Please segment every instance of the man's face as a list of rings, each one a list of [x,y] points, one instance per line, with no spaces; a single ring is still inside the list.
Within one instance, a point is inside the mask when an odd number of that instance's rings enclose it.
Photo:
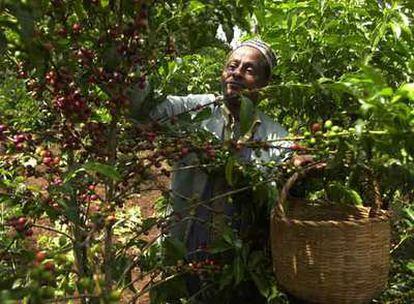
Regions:
[[[255,48],[247,46],[243,46],[235,50],[230,56],[222,73],[223,94],[227,97],[237,96],[242,90],[251,90],[259,88],[267,84],[264,78],[265,72],[262,64],[259,63],[263,60],[262,54]]]

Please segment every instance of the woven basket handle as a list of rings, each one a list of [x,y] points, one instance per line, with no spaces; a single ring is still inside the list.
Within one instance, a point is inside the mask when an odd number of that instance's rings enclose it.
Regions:
[[[301,170],[294,173],[286,182],[283,187],[278,200],[275,211],[279,218],[286,218],[285,208],[290,191],[296,182],[306,176],[311,172],[317,170],[321,170],[326,167],[326,163],[322,162],[316,162],[318,163],[313,163],[307,166]]]
[[[311,172],[320,171],[326,167],[326,163],[322,162],[317,162],[311,164],[304,168],[300,171],[296,171],[286,182],[282,189],[275,209],[276,213],[279,218],[286,218],[285,206],[286,206],[290,191],[294,185],[298,180],[302,179],[307,176]],[[375,217],[379,212],[381,208],[382,204],[382,199],[380,194],[378,181],[372,177],[372,183],[374,194],[374,202],[369,214],[369,217]]]

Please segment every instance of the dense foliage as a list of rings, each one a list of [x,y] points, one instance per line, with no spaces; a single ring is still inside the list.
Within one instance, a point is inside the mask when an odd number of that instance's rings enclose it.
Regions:
[[[195,126],[210,114],[207,108],[196,108],[177,117],[168,117],[156,123],[149,121],[148,114],[168,95],[185,95],[191,93],[220,93],[220,73],[236,29],[243,31],[244,38],[258,36],[271,44],[279,57],[271,83],[260,91],[260,108],[289,129],[292,153],[310,153],[328,164],[326,174],[308,186],[305,193],[312,198],[336,200],[344,204],[369,204],[373,199],[372,180],[380,193],[384,208],[393,210],[393,265],[389,287],[377,302],[406,303],[414,298],[414,258],[413,253],[414,199],[414,84],[413,80],[414,58],[413,37],[414,7],[410,1],[319,0],[287,1],[278,0],[236,1],[173,1],[73,0],[28,1],[2,0],[0,4],[0,45],[2,73],[0,87],[0,199],[1,206],[0,255],[0,302],[24,298],[34,303],[80,299],[84,303],[113,303],[122,298],[134,302],[150,291],[152,303],[164,303],[169,300],[191,303],[184,280],[187,275],[196,275],[204,281],[202,292],[212,293],[216,303],[225,303],[241,290],[254,286],[271,303],[284,303],[285,297],[277,290],[271,270],[268,247],[258,241],[267,227],[267,219],[275,198],[274,180],[280,186],[294,169],[290,163],[266,163],[261,170],[237,158],[238,144],[233,142],[221,143]],[[199,253],[205,258],[194,261],[186,260],[185,246],[169,236],[169,229],[184,219],[179,214],[171,213],[170,192],[165,180],[174,170],[173,164],[193,152],[210,175],[223,178],[230,190],[224,197],[235,204],[248,200],[252,203],[244,211],[252,226],[241,235],[228,226],[220,228],[220,237],[208,248],[200,248]],[[130,202],[156,189],[164,195],[154,203],[156,211],[153,216],[143,217],[138,206]],[[246,97],[242,103],[241,123],[247,131],[251,123],[251,103]],[[257,153],[275,143],[247,142]],[[224,31],[225,41],[218,38],[217,30]],[[197,207],[189,206],[189,214]]]

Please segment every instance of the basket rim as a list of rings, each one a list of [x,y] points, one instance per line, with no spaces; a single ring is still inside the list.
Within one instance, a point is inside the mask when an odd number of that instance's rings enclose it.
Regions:
[[[293,219],[286,217],[283,218],[277,215],[277,212],[273,212],[272,219],[278,222],[282,222],[288,224],[300,225],[309,226],[358,226],[367,225],[372,223],[376,223],[385,222],[389,221],[391,216],[390,212],[386,210],[382,210],[386,213],[384,214],[378,215],[375,217],[371,217],[360,219],[336,221],[338,220],[319,220],[321,221],[303,220]]]

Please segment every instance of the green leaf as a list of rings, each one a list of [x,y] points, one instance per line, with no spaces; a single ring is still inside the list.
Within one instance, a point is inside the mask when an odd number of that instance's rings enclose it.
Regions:
[[[111,122],[112,118],[112,117],[107,109],[103,107],[96,109],[96,111],[92,113],[91,118],[93,120],[98,122],[107,123]]]
[[[77,176],[78,173],[86,171],[86,172],[93,173],[99,173],[107,177],[116,181],[118,181],[122,178],[118,171],[114,168],[112,166],[96,162],[89,162],[78,168],[74,170],[67,173],[64,179],[64,183],[68,182]]]
[[[3,32],[0,32],[0,54],[4,54],[2,53],[6,50],[7,46],[7,41],[6,37]]]
[[[220,289],[222,290],[226,288],[228,286],[232,284],[233,280],[233,268],[228,265],[226,265],[223,269],[220,276]]]
[[[408,262],[407,264],[407,268],[411,271],[414,272],[414,262]]]
[[[195,0],[191,1],[190,0],[189,11],[190,11],[197,14],[205,9],[205,4],[202,3],[202,2]]]
[[[101,1],[101,6],[104,8],[108,6],[109,4],[109,0],[101,0],[100,3]]]
[[[414,225],[414,211],[408,208],[404,208],[403,211],[404,212],[407,219]]]
[[[259,291],[264,297],[268,298],[271,292],[272,287],[266,279],[267,279],[267,277],[257,273],[255,271],[251,271],[250,274],[255,284]]]
[[[169,237],[164,240],[165,255],[165,259],[164,263],[167,265],[176,265],[177,261],[179,260],[183,260],[187,251],[184,243],[180,241],[176,238]]]
[[[86,19],[87,17],[87,16],[81,1],[72,1],[72,4],[77,16],[82,20]]]
[[[209,252],[212,254],[215,254],[225,252],[230,250],[233,249],[232,245],[222,239],[219,239],[215,241],[210,246]]]
[[[362,206],[362,199],[358,193],[358,192],[345,186],[344,186],[338,182],[334,182],[330,184],[326,190],[327,195],[329,200],[332,202],[339,204],[351,205],[358,206]]]
[[[193,119],[194,122],[200,122],[206,119],[211,116],[212,110],[211,112],[211,108],[207,107],[208,108],[205,108],[201,111],[197,113]]]
[[[414,100],[414,83],[406,83],[399,88],[397,92],[397,96],[400,95],[404,97],[406,97],[410,99],[410,100]],[[397,97],[397,99],[396,102],[398,99]]]
[[[233,264],[233,268],[235,281],[235,285],[237,285],[243,281],[245,272],[245,267],[241,258],[240,257],[236,257]]]
[[[401,34],[401,29],[400,25],[396,22],[391,22],[391,24],[390,25],[393,32],[395,38],[398,39],[400,38]]]
[[[240,127],[242,135],[248,132],[253,122],[254,112],[255,111],[253,103],[250,99],[244,96],[241,96],[240,117]]]
[[[235,160],[233,157],[229,157],[226,164],[225,169],[225,176],[227,183],[231,186],[233,186],[233,172],[234,168]]]
[[[149,230],[150,229],[155,226],[157,222],[157,218],[153,217],[150,217],[143,220],[141,227],[143,231]]]
[[[116,169],[109,165],[96,162],[89,162],[91,163],[87,163],[82,167],[88,172],[100,173],[106,177],[107,177],[116,181],[118,181],[121,179],[121,175],[119,173]]]

